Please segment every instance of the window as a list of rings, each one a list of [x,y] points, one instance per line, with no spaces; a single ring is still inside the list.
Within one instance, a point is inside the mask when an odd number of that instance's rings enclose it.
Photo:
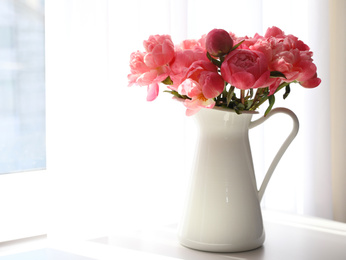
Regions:
[[[38,0],[6,0],[0,2],[0,122],[0,173],[7,173],[28,170],[35,170],[45,168],[46,161],[45,150],[45,63],[44,40],[44,1]]]
[[[0,224],[0,242],[38,235],[46,233],[46,194],[47,178],[45,169],[46,165],[45,104],[45,29],[44,0],[0,0],[0,7],[0,203],[1,207]]]

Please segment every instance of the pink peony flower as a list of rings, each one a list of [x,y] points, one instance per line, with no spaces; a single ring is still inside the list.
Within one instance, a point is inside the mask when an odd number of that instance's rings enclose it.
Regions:
[[[278,80],[270,87],[270,94],[273,94],[281,82],[291,82],[296,81],[301,82],[301,86],[318,86],[320,82],[316,75],[317,69],[312,59],[312,53],[307,45],[296,37],[292,35],[285,35],[283,31],[276,27],[272,27],[267,30],[264,38],[258,40],[254,45],[250,46],[251,50],[261,51],[267,57],[269,70],[274,71],[278,71],[284,74],[286,78]]]
[[[170,65],[170,77],[173,82],[173,85],[169,86],[170,89],[177,90],[178,86],[182,83],[187,72],[193,62],[200,60],[208,61],[206,54],[206,50],[202,47],[198,41],[194,40],[184,40],[180,45],[176,46],[176,51],[175,56]]]
[[[191,79],[186,79],[180,86],[180,90],[183,95],[187,95],[192,99],[186,99],[184,100],[184,104],[187,109],[186,111],[186,115],[189,116],[193,115],[199,111],[202,107],[209,108],[213,108],[215,105],[215,101],[211,98],[209,98],[209,99],[205,97],[202,90],[202,86],[198,83]]]
[[[264,39],[268,39],[275,38],[279,40],[281,39],[285,42],[284,43],[283,45],[285,50],[292,49],[298,48],[300,51],[307,51],[310,49],[309,48],[303,41],[299,40],[296,36],[290,35],[285,35],[283,31],[280,29],[274,26],[269,28],[268,28],[265,34]]]
[[[205,43],[206,45],[206,49],[210,55],[214,56],[215,57],[220,57],[225,55],[228,54],[233,46],[233,41],[229,33],[226,31],[222,29],[213,29],[207,34]]]
[[[160,82],[168,76],[169,68],[170,67],[164,66],[156,68],[152,68],[147,65],[144,60],[146,54],[138,51],[133,53],[132,53],[130,57],[130,68],[131,72],[128,76],[129,83],[129,87],[135,84],[141,86],[146,86],[151,84]]]
[[[197,40],[199,44],[202,48],[206,50],[206,36],[208,35],[205,34],[203,35],[202,35],[200,39]]]
[[[206,98],[213,98],[219,95],[223,91],[224,87],[224,80],[219,74],[216,66],[209,61],[197,61],[192,64],[187,72],[186,77],[193,80],[199,84],[202,88],[203,93]]]
[[[276,37],[280,37],[284,36],[284,34],[282,30],[277,27],[273,26],[274,27],[269,27],[266,32],[264,36],[265,38]]]
[[[130,68],[131,72],[128,76],[129,85],[147,86],[147,101],[155,100],[159,93],[159,83],[165,84],[171,94],[185,105],[187,115],[191,115],[199,111],[202,107],[211,108],[215,106],[224,106],[227,98],[228,107],[239,107],[240,100],[246,110],[255,110],[267,98],[292,82],[297,83],[306,88],[315,88],[321,83],[321,79],[317,77],[317,69],[312,58],[313,54],[305,43],[292,35],[287,35],[280,29],[274,26],[267,29],[264,37],[256,33],[253,37],[237,37],[234,33],[219,29],[215,29],[195,40],[186,40],[175,46],[169,35],[153,35],[143,42],[145,52],[136,51],[130,55]],[[229,100],[229,94],[237,95],[229,92],[227,96],[220,94],[229,90],[224,88],[228,84],[241,90],[264,88],[269,88],[269,92],[258,92],[260,96],[256,94],[254,99],[248,96],[244,99],[243,91],[240,98]],[[208,53],[215,58],[210,62]],[[232,50],[234,44],[238,47]]]
[[[236,37],[234,34],[230,33],[231,37],[233,38],[234,44],[235,45],[243,41],[242,44],[236,49],[249,49],[255,44],[260,40],[264,38],[263,37],[256,33],[254,37],[247,37],[249,36],[241,37]]]
[[[316,74],[317,68],[312,59],[310,54],[305,51],[300,51],[297,49],[290,49],[292,50],[287,50],[276,53],[275,52],[270,63],[270,68],[276,71],[279,71],[286,75],[286,79],[283,81],[289,82],[296,81],[300,82],[305,81],[311,78]]]
[[[145,64],[151,68],[156,68],[167,64],[173,59],[174,55],[174,45],[169,35],[151,35],[148,40],[143,43],[145,49],[147,53],[144,58]]]
[[[133,52],[130,56],[130,66],[131,74],[128,75],[129,82],[129,86],[136,84],[136,81],[138,77],[142,74],[147,72],[151,70],[150,69],[144,62],[144,59],[145,53],[138,51],[137,52]]]
[[[222,77],[218,74],[216,66],[209,61],[196,61],[191,65],[186,74],[185,80],[183,82],[179,87],[179,90],[182,95],[187,95],[190,99],[185,99],[184,104],[187,108],[187,115],[191,115],[199,111],[201,107],[212,108],[215,104],[214,98],[219,95],[220,95],[224,88],[224,81]]]
[[[176,50],[189,50],[193,49],[197,47],[197,48],[201,47],[201,43],[200,45],[199,41],[193,39],[191,40],[192,39],[188,39],[181,42],[181,43],[176,46]]]
[[[259,88],[266,87],[274,81],[270,79],[270,72],[268,69],[268,64],[267,59],[263,53],[258,51],[253,51],[245,49],[238,49],[233,51],[227,55],[225,60],[222,64],[221,69],[221,74],[224,79],[229,83],[239,89],[245,90],[252,88]]]
[[[170,70],[168,63],[173,59],[174,55],[174,46],[170,36],[166,35],[157,35],[153,36],[150,36],[148,40],[143,42],[146,52],[140,52],[138,51],[131,54],[130,59],[130,68],[131,72],[128,76],[129,86],[131,86],[135,84],[141,86],[148,86],[148,91],[147,100],[152,101],[157,97],[158,93],[158,83],[159,83],[168,77]]]

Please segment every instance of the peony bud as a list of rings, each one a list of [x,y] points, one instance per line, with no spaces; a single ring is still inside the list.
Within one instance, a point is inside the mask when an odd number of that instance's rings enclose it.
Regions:
[[[212,29],[214,30],[210,31],[206,37],[206,49],[210,55],[214,56],[215,57],[220,57],[224,55],[228,54],[233,46],[233,41],[228,32],[222,29]]]

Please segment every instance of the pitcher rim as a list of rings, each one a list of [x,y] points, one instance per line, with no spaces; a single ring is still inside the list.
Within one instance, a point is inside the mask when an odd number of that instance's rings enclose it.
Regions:
[[[201,109],[215,110],[227,112],[236,113],[236,111],[234,109],[226,108],[218,106],[216,106],[212,108],[203,108]],[[253,111],[245,110],[240,112],[242,113],[240,114],[250,114],[254,115],[255,114],[259,114],[259,112],[257,111]]]

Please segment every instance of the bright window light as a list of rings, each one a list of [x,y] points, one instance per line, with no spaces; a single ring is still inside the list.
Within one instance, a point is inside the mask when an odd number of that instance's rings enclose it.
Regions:
[[[44,169],[46,165],[45,136],[45,61],[44,38],[44,1],[40,1],[24,0],[20,1],[12,0],[0,1],[0,122],[0,173],[8,173],[29,170],[33,170]]]

